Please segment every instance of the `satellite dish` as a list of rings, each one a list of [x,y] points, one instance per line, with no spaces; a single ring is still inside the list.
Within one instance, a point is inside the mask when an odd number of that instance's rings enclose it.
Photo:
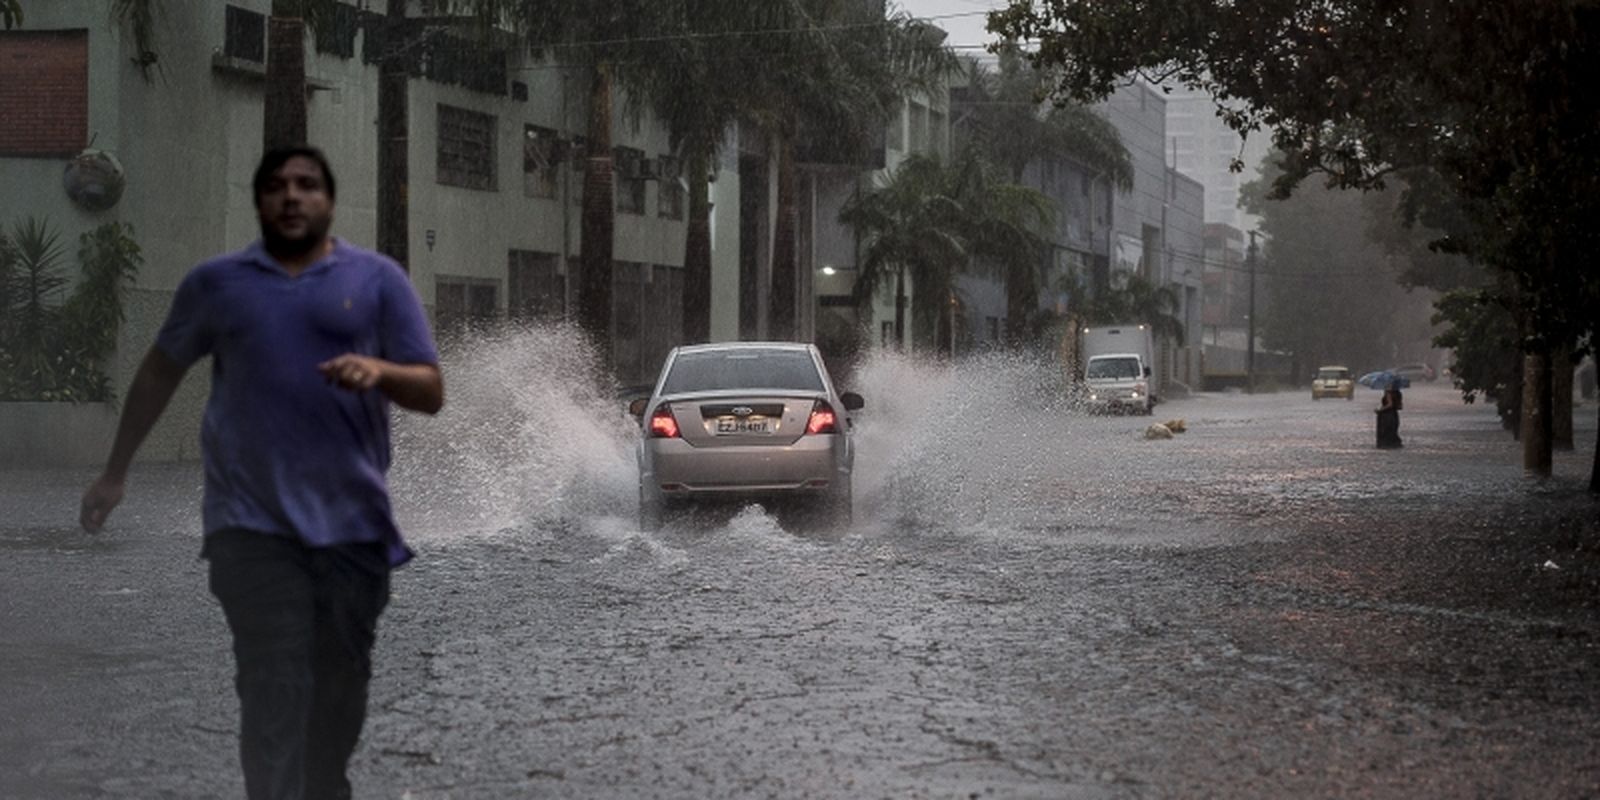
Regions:
[[[87,148],[68,162],[63,177],[63,187],[73,203],[84,210],[96,212],[110,209],[119,201],[126,184],[125,172],[118,159],[109,152]]]

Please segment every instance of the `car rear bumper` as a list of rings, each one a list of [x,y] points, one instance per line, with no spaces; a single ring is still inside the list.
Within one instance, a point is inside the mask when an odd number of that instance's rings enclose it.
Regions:
[[[680,439],[647,439],[645,457],[641,459],[641,483],[661,492],[664,497],[735,495],[769,495],[822,492],[849,480],[850,470],[842,451],[846,444],[837,435],[804,436],[792,444],[779,446],[745,447],[694,447]]]

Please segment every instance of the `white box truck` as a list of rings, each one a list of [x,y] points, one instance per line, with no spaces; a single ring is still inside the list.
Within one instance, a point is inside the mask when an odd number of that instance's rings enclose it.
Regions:
[[[1114,324],[1081,328],[1079,353],[1082,360],[1085,397],[1089,410],[1099,412],[1124,411],[1148,415],[1159,400],[1159,389],[1153,363],[1154,353],[1152,334],[1148,326],[1141,324]]]

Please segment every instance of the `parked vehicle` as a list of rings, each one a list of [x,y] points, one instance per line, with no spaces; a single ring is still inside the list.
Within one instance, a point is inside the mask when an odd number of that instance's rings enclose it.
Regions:
[[[1349,369],[1343,366],[1334,365],[1320,367],[1312,383],[1312,399],[1317,400],[1327,397],[1342,397],[1347,400],[1353,399],[1355,382]]]
[[[1434,381],[1437,377],[1436,371],[1430,366],[1424,363],[1409,363],[1389,368],[1390,372],[1410,380],[1417,380]]]
[[[812,344],[739,342],[678,347],[669,352],[651,396],[632,401],[628,409],[640,420],[642,432],[637,449],[641,528],[656,530],[672,512],[692,504],[721,500],[798,503],[812,507],[832,525],[847,526],[852,518],[852,476],[854,453],[851,413],[865,405],[859,394],[837,392],[817,348]]]
[[[1093,412],[1125,411],[1140,414],[1150,414],[1155,404],[1159,402],[1157,378],[1153,373],[1153,338],[1148,327],[1139,323],[1088,327],[1081,329],[1079,348],[1084,367],[1083,377],[1089,410]]]

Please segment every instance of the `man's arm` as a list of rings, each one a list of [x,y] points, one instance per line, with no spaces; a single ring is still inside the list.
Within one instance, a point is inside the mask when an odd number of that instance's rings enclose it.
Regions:
[[[121,501],[127,472],[136,451],[160,417],[187,370],[156,347],[152,347],[137,370],[124,402],[113,446],[104,471],[83,495],[80,512],[80,523],[85,530],[92,533],[100,530],[111,511]]]
[[[361,390],[376,388],[402,408],[435,415],[442,407],[444,401],[442,376],[436,364],[400,364],[369,356],[346,354],[319,364],[318,369],[329,380],[346,389]]]

